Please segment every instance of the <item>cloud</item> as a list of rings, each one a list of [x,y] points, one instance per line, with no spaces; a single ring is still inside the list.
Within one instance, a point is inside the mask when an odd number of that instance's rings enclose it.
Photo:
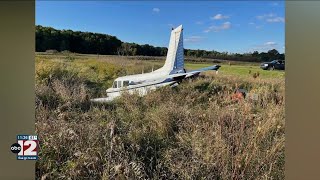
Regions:
[[[230,17],[225,15],[219,14],[216,15],[212,17],[209,18],[213,20],[218,20],[227,19]]]
[[[266,14],[257,16],[255,17],[260,20],[265,20],[267,22],[272,23],[281,22],[285,22],[285,19],[283,17],[277,16],[277,15],[273,13],[268,13],[270,14]]]
[[[188,43],[195,43],[199,42],[203,40],[203,37],[199,36],[191,36],[189,37],[184,39],[185,42]]]
[[[160,9],[158,8],[153,8],[152,11],[156,13],[159,13],[160,11]]]
[[[255,27],[256,29],[260,29],[264,26],[262,25],[260,25],[253,22],[249,22],[248,25],[252,26],[250,27]]]
[[[268,13],[270,14],[265,14],[257,16],[255,17],[260,20],[268,18],[271,18],[277,16],[273,13]]]
[[[285,22],[284,18],[282,17],[273,17],[275,18],[270,18],[266,19],[266,21],[271,23],[276,22]]]
[[[273,41],[269,41],[267,42],[266,42],[262,44],[259,45],[255,45],[252,49],[254,51],[265,52],[272,49],[277,49],[278,43],[277,43]]]
[[[223,25],[219,28],[222,29],[227,29],[231,28],[231,23],[230,22],[227,22],[223,23]]]
[[[277,45],[277,43],[272,41],[269,41],[263,44],[266,46],[272,46]]]
[[[230,29],[231,27],[231,23],[229,22],[224,22],[222,25],[218,26],[211,26],[205,30],[203,31],[207,33],[211,31],[218,32],[224,30]]]
[[[196,24],[198,25],[202,25],[204,23],[201,21],[197,21]]]
[[[252,22],[247,23],[251,26],[255,27],[256,29],[260,29],[264,26],[263,25],[259,25],[253,22]]]

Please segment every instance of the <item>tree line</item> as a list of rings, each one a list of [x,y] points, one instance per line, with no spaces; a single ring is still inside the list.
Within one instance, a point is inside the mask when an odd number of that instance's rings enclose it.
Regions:
[[[78,53],[89,54],[114,55],[137,56],[166,56],[167,52],[167,47],[157,47],[147,44],[141,45],[134,43],[121,42],[117,37],[105,34],[79,31],[65,30],[58,30],[51,27],[45,27],[37,24],[36,29],[36,52],[44,52],[48,50],[67,51]],[[241,61],[247,61],[256,62],[267,61],[275,59],[284,59],[285,55],[278,52],[276,49],[272,49],[267,52],[261,52],[255,51],[252,53],[236,53],[220,52],[213,50],[212,51],[202,50],[185,49],[184,53],[185,56],[201,58],[219,59]]]

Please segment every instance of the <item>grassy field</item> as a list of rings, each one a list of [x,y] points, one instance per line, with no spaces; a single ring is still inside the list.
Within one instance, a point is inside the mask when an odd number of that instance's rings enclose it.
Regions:
[[[246,77],[252,76],[255,73],[259,73],[260,78],[266,79],[267,78],[283,78],[285,74],[284,71],[268,71],[260,69],[259,64],[233,64],[229,65],[228,63],[220,63],[221,67],[222,66],[220,70],[219,69],[219,73],[227,75],[241,76]],[[203,63],[185,63],[186,69],[195,69],[205,67],[212,65],[213,64]]]
[[[192,70],[218,64],[222,66],[218,72],[227,75],[231,75],[247,77],[251,76],[255,73],[259,73],[260,78],[282,78],[285,76],[285,72],[276,70],[272,71],[268,71],[260,69],[260,63],[249,62],[245,62],[225,61],[221,60],[217,63],[213,62],[207,63],[209,62],[202,62],[202,63],[189,61],[185,62],[185,66],[187,70]],[[131,60],[128,62],[132,63],[143,62],[143,64],[147,65],[147,72],[152,69],[148,69],[150,62],[154,67],[154,69],[161,67],[164,63],[165,57],[137,57],[139,58],[133,57],[124,57],[100,55],[101,56],[95,55],[87,55],[77,54],[72,56],[60,54],[56,55],[47,55],[44,53],[38,53],[38,57],[53,59],[55,58],[58,59],[77,59],[77,61],[82,60],[97,60],[109,62],[114,63],[118,63],[118,60],[122,61],[125,60]],[[143,66],[135,67],[140,69],[140,73],[142,72]],[[201,59],[198,61],[209,61],[206,59]],[[198,59],[191,59],[191,60],[196,61]],[[189,57],[185,59],[190,60]],[[121,63],[127,63],[126,61]]]
[[[185,81],[175,88],[165,87],[152,92],[143,97],[126,94],[109,104],[91,104],[90,98],[105,96],[105,89],[111,86],[114,79],[119,76],[144,72],[149,72],[162,66],[163,58],[151,58],[142,61],[143,57],[130,57],[58,54],[54,55],[36,54],[36,131],[40,138],[39,159],[36,163],[36,179],[284,179],[285,106],[284,71],[263,71],[258,68],[259,64],[228,62],[220,62],[221,68],[218,74],[214,72],[208,72],[198,78]],[[243,88],[256,98],[249,96],[243,99],[234,98],[234,91],[238,88]],[[186,62],[186,68],[190,70],[208,66],[216,63],[202,63]]]

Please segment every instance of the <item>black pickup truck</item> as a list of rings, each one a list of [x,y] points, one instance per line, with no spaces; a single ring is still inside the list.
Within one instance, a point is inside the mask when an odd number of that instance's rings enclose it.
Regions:
[[[270,62],[265,62],[260,65],[260,68],[264,70],[276,70],[274,69],[281,70],[285,70],[285,61],[283,60],[274,60]]]

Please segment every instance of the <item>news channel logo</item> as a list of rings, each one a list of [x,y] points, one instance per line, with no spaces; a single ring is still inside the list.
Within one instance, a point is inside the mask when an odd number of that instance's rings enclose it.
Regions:
[[[18,154],[17,155],[17,160],[37,160],[38,158],[38,136],[36,135],[17,135],[17,143],[12,144],[10,149],[12,153]]]

